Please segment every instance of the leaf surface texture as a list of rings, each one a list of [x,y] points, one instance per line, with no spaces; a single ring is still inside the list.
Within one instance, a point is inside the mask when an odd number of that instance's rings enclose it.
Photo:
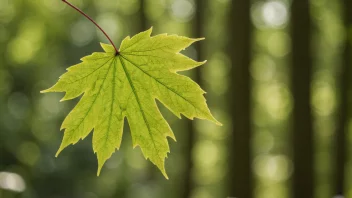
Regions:
[[[151,37],[152,28],[135,36],[125,38],[120,47],[120,53],[116,56],[113,46],[106,44],[101,44],[105,52],[97,52],[83,58],[81,63],[68,68],[66,73],[62,75],[56,84],[43,92],[67,92],[62,100],[69,100],[82,96],[79,102],[68,115],[63,122],[61,129],[65,129],[63,139],[57,155],[65,148],[71,144],[77,143],[80,139],[84,139],[93,130],[93,149],[98,159],[98,176],[106,160],[110,158],[113,152],[120,147],[126,117],[131,131],[133,146],[139,146],[145,157],[158,167],[167,179],[167,175],[164,166],[165,159],[169,150],[167,136],[176,139],[170,127],[159,111],[155,98],[181,119],[181,114],[190,119],[196,118],[209,120],[221,125],[212,115],[207,106],[203,91],[198,84],[187,77],[179,74],[177,72],[191,69],[201,65],[206,62],[197,62],[179,53],[193,43],[203,39],[195,39],[174,35],[161,34]]]

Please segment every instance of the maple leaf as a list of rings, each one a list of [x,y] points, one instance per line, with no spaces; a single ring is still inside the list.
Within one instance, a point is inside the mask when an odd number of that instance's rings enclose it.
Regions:
[[[62,142],[56,156],[66,147],[83,139],[94,129],[93,136],[93,149],[98,159],[98,176],[105,161],[110,158],[113,152],[120,147],[123,131],[124,119],[127,118],[132,135],[133,147],[140,146],[144,156],[157,166],[167,179],[164,163],[170,148],[166,137],[176,138],[168,124],[161,114],[157,107],[155,99],[157,99],[177,116],[181,119],[181,114],[190,119],[197,118],[209,120],[221,125],[210,113],[203,95],[205,92],[193,81],[187,77],[176,73],[178,72],[191,69],[201,65],[206,62],[197,62],[179,53],[181,51],[193,43],[203,39],[195,39],[174,35],[161,34],[151,37],[152,28],[136,35],[132,38],[128,37],[123,40],[118,55],[112,45],[100,44],[105,52],[98,52],[82,58],[82,63],[69,67],[54,86],[41,92],[67,92],[61,101],[72,99],[83,95],[78,103],[68,115],[63,122],[61,129],[65,129]]]

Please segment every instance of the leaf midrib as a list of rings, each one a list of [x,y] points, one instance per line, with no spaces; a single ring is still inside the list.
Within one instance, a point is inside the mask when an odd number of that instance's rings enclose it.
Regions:
[[[157,155],[160,160],[161,158],[159,154],[160,151],[159,150],[155,144],[155,141],[151,132],[150,126],[145,116],[145,114],[140,102],[140,100],[135,88],[126,67],[122,59],[121,60],[121,56],[119,56],[119,59],[121,63],[123,69],[125,73],[126,77],[128,80],[131,88],[134,94],[139,107],[144,121],[148,129],[148,133],[151,139],[152,139],[153,145],[156,151],[157,151]]]
[[[113,70],[113,77],[112,81],[113,79],[112,86],[113,84],[112,89],[112,98],[110,107],[111,111],[110,109],[109,121],[107,133],[105,137],[105,140],[104,145],[106,145],[110,132],[111,126],[112,114],[113,110],[113,106],[115,99],[115,93],[116,79],[115,81],[116,73],[116,58],[114,59]]]

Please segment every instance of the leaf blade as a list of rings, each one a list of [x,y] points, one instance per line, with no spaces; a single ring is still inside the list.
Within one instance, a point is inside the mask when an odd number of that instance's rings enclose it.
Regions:
[[[191,79],[176,72],[185,71],[203,65],[207,61],[199,62],[195,61],[179,53],[182,50],[197,41],[203,40],[203,38],[195,39],[174,35],[161,34],[151,37],[152,28],[131,37],[126,37],[122,42],[119,54],[115,55],[113,46],[106,44],[100,44],[105,52],[94,53],[81,59],[82,62],[67,69],[66,73],[62,75],[56,84],[41,93],[54,92],[67,92],[62,100],[69,100],[78,97],[83,94],[82,98],[64,120],[61,129],[65,129],[63,140],[58,151],[57,155],[65,148],[71,144],[77,143],[80,139],[84,139],[93,130],[93,150],[97,155],[98,165],[97,175],[99,175],[104,164],[121,144],[125,117],[130,125],[133,147],[139,146],[145,158],[149,160],[159,168],[163,175],[168,178],[165,168],[165,159],[170,150],[167,138],[176,139],[169,125],[160,112],[156,104],[156,99],[158,100],[177,116],[181,119],[181,114],[190,119],[198,118],[210,120],[216,124],[221,125],[213,116],[208,107],[204,96],[205,92]]]

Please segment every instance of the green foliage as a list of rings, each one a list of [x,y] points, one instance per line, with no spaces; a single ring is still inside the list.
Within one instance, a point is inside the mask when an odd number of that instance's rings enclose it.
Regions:
[[[197,62],[179,53],[183,49],[195,42],[203,39],[192,39],[180,36],[163,34],[151,37],[152,28],[148,30],[138,34],[132,38],[128,37],[122,41],[119,54],[115,56],[115,51],[112,45],[102,44],[103,52],[94,53],[89,56],[82,58],[82,62],[67,69],[67,71],[54,86],[41,92],[67,92],[62,100],[69,100],[84,94],[76,106],[68,115],[62,125],[61,129],[65,129],[63,140],[57,155],[70,144],[74,144],[83,139],[94,129],[93,138],[93,150],[97,153],[98,163],[98,176],[105,161],[110,158],[113,152],[120,147],[123,132],[124,118],[126,117],[130,126],[133,144],[134,148],[139,145],[145,157],[150,159],[161,171],[167,179],[167,175],[163,164],[169,150],[167,137],[175,138],[174,134],[158,109],[155,100],[156,98],[177,116],[181,119],[181,114],[190,119],[197,118],[210,120],[220,125],[218,121],[211,115],[203,95],[205,92],[193,81],[187,77],[175,72],[188,70],[204,64],[206,62]]]

